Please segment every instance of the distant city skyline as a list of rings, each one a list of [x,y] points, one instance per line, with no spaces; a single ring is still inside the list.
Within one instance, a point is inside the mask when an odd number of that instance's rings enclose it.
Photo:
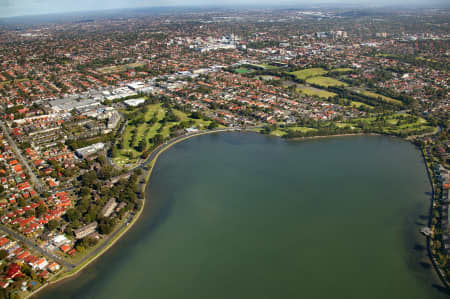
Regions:
[[[6,17],[47,14],[64,13],[103,10],[147,7],[196,6],[231,6],[235,5],[262,6],[274,6],[274,2],[266,0],[220,0],[216,2],[212,2],[208,0],[190,0],[186,1],[178,0],[97,0],[80,0],[76,1],[70,0],[0,0],[0,17]],[[420,0],[393,0],[395,1],[383,0],[374,2],[369,0],[346,0],[342,1],[336,0],[314,0],[310,1],[302,0],[281,0],[276,3],[277,6],[291,6],[310,5],[319,4],[323,5],[328,4],[335,6],[340,4],[345,5],[349,5],[347,4],[377,7],[389,5],[390,6],[396,5],[412,7],[417,6],[427,6],[450,7],[449,1],[445,0],[432,0],[425,3]]]

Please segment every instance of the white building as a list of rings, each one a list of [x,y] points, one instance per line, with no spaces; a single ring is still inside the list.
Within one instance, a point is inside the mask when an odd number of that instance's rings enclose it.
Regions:
[[[77,149],[75,153],[81,158],[85,158],[98,152],[99,151],[104,149],[105,145],[104,143],[97,143],[83,148]]]
[[[125,105],[133,107],[136,107],[140,105],[141,104],[145,103],[146,99],[144,98],[139,98],[137,99],[132,99],[124,101]]]

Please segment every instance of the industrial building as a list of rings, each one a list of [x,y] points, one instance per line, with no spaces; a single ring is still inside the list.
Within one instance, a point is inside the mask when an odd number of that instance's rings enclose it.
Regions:
[[[92,99],[85,99],[85,100],[66,98],[68,99],[61,99],[50,101],[49,102],[50,108],[55,112],[66,112],[71,111],[74,109],[79,109],[81,110],[87,108],[94,108],[100,106],[100,102],[96,100]]]
[[[89,146],[78,149],[77,149],[75,153],[81,158],[85,158],[94,154],[104,149],[105,145],[104,143],[97,143]]]

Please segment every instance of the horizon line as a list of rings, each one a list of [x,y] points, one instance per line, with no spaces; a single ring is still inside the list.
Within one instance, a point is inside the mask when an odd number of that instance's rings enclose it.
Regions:
[[[19,18],[36,17],[73,15],[74,17],[76,16],[83,17],[82,14],[89,14],[125,11],[129,11],[155,9],[234,9],[238,8],[255,9],[343,9],[386,9],[391,8],[412,10],[423,9],[431,9],[450,10],[450,4],[447,5],[443,3],[422,3],[412,6],[409,4],[380,4],[366,3],[362,4],[354,3],[332,3],[322,2],[324,3],[310,4],[284,4],[274,5],[240,4],[234,4],[206,5],[202,4],[180,5],[179,4],[160,6],[149,6],[127,7],[123,7],[104,9],[78,10],[57,12],[37,13],[33,13],[20,15],[0,16],[0,20]]]

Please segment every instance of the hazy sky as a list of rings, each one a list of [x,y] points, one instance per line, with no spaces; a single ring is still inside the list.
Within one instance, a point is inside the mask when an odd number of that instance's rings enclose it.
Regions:
[[[421,0],[348,0],[280,0],[276,1],[270,0],[0,0],[0,17],[43,14],[53,13],[98,10],[120,8],[150,7],[153,6],[174,6],[205,5],[272,5],[276,4],[281,5],[291,5],[329,3],[337,4],[338,3],[347,3],[369,5],[387,5],[404,4],[409,5],[425,3],[448,4],[450,0],[429,0],[425,1]]]

